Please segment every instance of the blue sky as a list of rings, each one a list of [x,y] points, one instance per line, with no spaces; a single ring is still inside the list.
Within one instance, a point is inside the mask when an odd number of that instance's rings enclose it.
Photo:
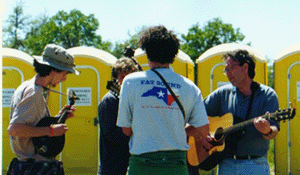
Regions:
[[[144,25],[148,26],[161,24],[174,31],[178,34],[187,34],[188,29],[198,22],[202,28],[210,20],[217,17],[221,19],[224,23],[228,23],[232,24],[234,28],[240,28],[241,32],[246,36],[243,43],[251,42],[253,47],[259,50],[266,58],[275,59],[278,54],[292,45],[300,42],[300,37],[299,33],[300,29],[299,21],[300,17],[300,0],[262,0],[258,1],[250,0],[163,0],[146,0],[142,1],[134,0],[41,0],[23,0],[24,4],[24,13],[31,15],[33,18],[43,14],[47,14],[51,17],[61,10],[68,12],[73,9],[77,9],[86,15],[93,14],[100,21],[100,26],[97,33],[101,35],[103,40],[112,42],[119,41],[123,41],[129,38],[128,33],[135,34]],[[8,15],[12,13],[13,8],[19,0],[2,0],[5,4],[5,10],[2,14],[2,21],[6,20]]]

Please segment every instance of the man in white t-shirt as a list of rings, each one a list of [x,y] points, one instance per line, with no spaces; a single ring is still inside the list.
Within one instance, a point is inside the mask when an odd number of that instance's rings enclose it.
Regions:
[[[187,141],[187,136],[191,135],[198,139],[201,137],[207,138],[209,131],[208,120],[201,93],[199,89],[193,82],[170,69],[170,64],[172,64],[179,49],[179,41],[174,33],[168,30],[163,26],[157,26],[149,28],[142,33],[139,43],[140,47],[146,51],[149,64],[151,70],[133,73],[125,77],[121,89],[119,111],[117,125],[122,128],[123,132],[127,135],[131,137],[129,145],[131,154],[128,171],[128,175],[139,174],[178,174],[183,175],[188,173],[186,157],[186,152],[189,148]],[[151,69],[158,71],[165,79],[180,101],[184,109],[186,116],[184,117],[178,105],[160,78]],[[204,148],[210,149],[211,145],[206,141],[209,139],[202,139]]]

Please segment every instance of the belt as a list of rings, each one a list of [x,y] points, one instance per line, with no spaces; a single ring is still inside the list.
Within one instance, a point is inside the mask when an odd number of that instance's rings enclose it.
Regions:
[[[247,160],[256,159],[261,157],[263,156],[250,155],[244,156],[240,156],[232,155],[232,158],[236,160]]]

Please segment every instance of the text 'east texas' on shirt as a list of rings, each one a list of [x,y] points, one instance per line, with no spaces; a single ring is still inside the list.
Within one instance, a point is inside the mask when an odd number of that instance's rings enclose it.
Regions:
[[[151,70],[133,73],[126,76],[122,84],[118,119],[116,124],[120,127],[132,127],[133,133],[129,144],[131,154],[140,154],[150,152],[172,150],[188,150],[189,146],[187,142],[187,137],[184,127],[187,122],[195,127],[199,127],[208,124],[208,120],[201,93],[198,87],[190,80],[180,75],[169,69],[156,69],[166,80],[182,104],[186,114],[185,120],[176,102],[168,91],[161,79]]]

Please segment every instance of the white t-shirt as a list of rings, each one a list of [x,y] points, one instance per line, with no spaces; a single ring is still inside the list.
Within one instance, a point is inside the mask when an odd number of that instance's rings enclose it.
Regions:
[[[170,150],[188,150],[189,146],[187,142],[187,137],[184,127],[187,122],[195,127],[199,127],[208,124],[208,120],[201,93],[198,87],[190,80],[178,74],[167,68],[156,69],[166,80],[182,104],[186,114],[185,121],[179,107],[159,77],[154,72],[150,70],[143,72],[138,72],[127,75],[124,80],[122,85],[120,97],[119,111],[117,123],[117,126],[122,127],[132,127],[133,133],[129,145],[131,154],[140,154],[150,152]]]

